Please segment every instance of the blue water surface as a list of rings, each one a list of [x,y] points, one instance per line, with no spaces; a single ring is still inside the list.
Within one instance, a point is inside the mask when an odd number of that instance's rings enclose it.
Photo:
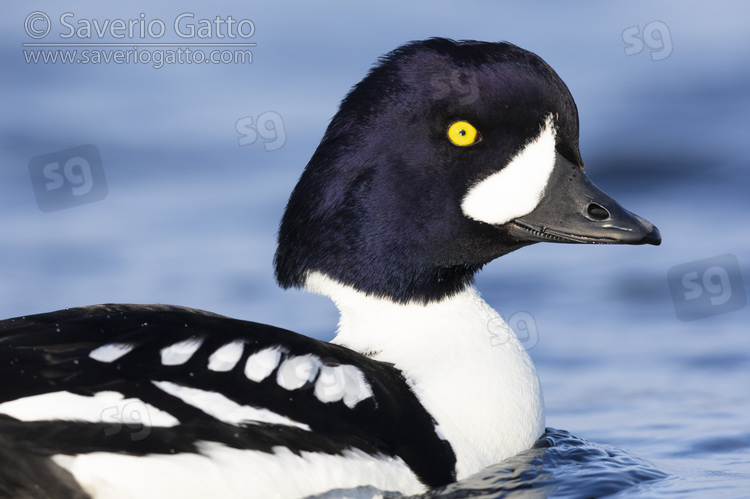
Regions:
[[[665,240],[660,247],[619,247],[539,244],[506,256],[487,266],[477,278],[477,288],[518,332],[537,366],[545,394],[548,432],[534,449],[427,497],[599,497],[690,498],[750,496],[750,335],[747,295],[750,236],[746,227],[750,178],[748,151],[750,104],[750,8],[742,2],[582,2],[574,4],[434,1],[358,3],[180,2],[105,4],[79,1],[6,4],[0,23],[0,317],[10,317],[103,302],[173,303],[280,326],[323,339],[334,336],[336,308],[324,298],[277,289],[271,269],[277,225],[290,192],[342,97],[380,55],[409,40],[436,36],[513,42],[544,57],[566,81],[578,104],[581,121],[581,151],[592,179],[625,207],[657,224]],[[252,62],[219,64],[87,63],[26,63],[31,43],[125,43],[119,49],[146,51],[148,42],[252,42]],[[63,197],[38,203],[39,184],[30,168],[38,157],[84,146],[96,146],[106,182],[95,185],[97,197],[77,205]],[[60,17],[75,26],[90,20],[161,20],[168,31],[162,38],[70,36]],[[251,38],[180,38],[172,23],[185,12],[184,20],[228,18],[253,21]]]

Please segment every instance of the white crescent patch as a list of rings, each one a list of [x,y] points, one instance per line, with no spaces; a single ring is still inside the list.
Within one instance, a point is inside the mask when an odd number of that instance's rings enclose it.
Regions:
[[[530,142],[502,169],[472,186],[463,199],[461,207],[464,214],[474,220],[495,225],[502,225],[512,220],[528,214],[536,208],[543,196],[555,163],[555,130],[551,114],[546,120],[538,136]]]

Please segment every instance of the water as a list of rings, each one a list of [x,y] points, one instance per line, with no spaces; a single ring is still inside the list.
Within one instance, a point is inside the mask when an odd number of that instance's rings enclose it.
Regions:
[[[649,494],[657,487],[670,481],[673,477],[646,461],[617,448],[588,442],[561,430],[548,429],[542,439],[531,449],[458,483],[424,494],[422,498],[507,498],[526,499],[546,497],[602,497],[625,493],[631,496],[640,492]]]
[[[581,150],[592,180],[626,207],[657,224],[665,240],[661,247],[597,247],[538,244],[492,262],[476,279],[486,300],[516,326],[537,366],[545,394],[549,432],[540,446],[429,497],[601,497],[688,498],[750,496],[750,336],[746,300],[750,239],[746,227],[750,181],[747,154],[750,89],[748,9],[743,3],[718,2],[686,9],[678,2],[585,3],[574,6],[474,3],[469,8],[450,2],[379,3],[371,6],[339,4],[334,15],[317,5],[295,5],[295,14],[266,3],[239,2],[209,8],[187,3],[108,5],[69,1],[64,8],[52,3],[28,9],[21,5],[6,6],[1,28],[0,119],[0,316],[9,317],[101,302],[175,303],[284,327],[329,340],[336,323],[336,309],[324,298],[276,288],[271,271],[276,227],[288,195],[342,96],[379,55],[407,40],[436,36],[511,41],[542,55],[566,81],[578,103],[581,119]],[[167,19],[192,11],[196,19],[230,15],[255,21],[253,64],[151,66],[131,64],[68,65],[24,63],[21,44],[32,40],[24,32],[24,21],[33,9],[48,12],[52,20],[69,11],[77,19]],[[102,200],[43,213],[37,203],[27,167],[34,157],[88,144],[98,147],[108,188]],[[275,129],[241,147],[237,126],[262,117]],[[671,294],[670,283],[680,291],[702,294],[691,302]],[[685,312],[700,312],[704,318],[684,321]],[[689,268],[670,281],[670,269]]]

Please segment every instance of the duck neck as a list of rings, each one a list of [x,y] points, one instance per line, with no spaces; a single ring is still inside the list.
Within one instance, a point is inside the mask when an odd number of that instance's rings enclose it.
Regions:
[[[384,298],[374,297],[337,282],[318,272],[308,275],[306,286],[309,291],[328,296],[334,301],[340,311],[340,322],[334,342],[380,361],[391,363],[400,370],[421,402],[434,418],[442,435],[450,442],[457,457],[457,475],[460,479],[529,448],[541,435],[544,429],[544,412],[540,386],[535,369],[522,344],[496,311],[489,306],[471,285],[456,294],[436,302],[400,304]]]

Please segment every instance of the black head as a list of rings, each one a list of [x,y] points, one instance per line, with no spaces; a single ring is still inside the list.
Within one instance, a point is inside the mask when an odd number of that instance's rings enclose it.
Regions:
[[[463,289],[482,266],[497,257],[544,238],[532,218],[526,226],[515,221],[487,222],[467,216],[461,205],[471,188],[503,169],[549,124],[554,127],[555,172],[576,170],[585,179],[578,147],[578,112],[569,90],[552,69],[537,55],[510,44],[432,39],[407,44],[385,56],[343,101],[292,194],[279,230],[279,244],[275,259],[277,280],[283,287],[303,286],[308,272],[319,271],[340,282],[378,296],[386,296],[400,302],[437,300]],[[544,200],[562,186],[544,185]],[[592,240],[580,241],[573,238],[566,242],[620,242]]]

